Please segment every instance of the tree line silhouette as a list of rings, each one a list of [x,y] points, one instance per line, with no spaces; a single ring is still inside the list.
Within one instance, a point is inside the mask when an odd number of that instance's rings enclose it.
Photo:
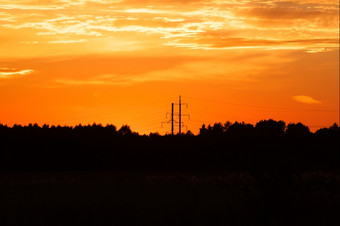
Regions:
[[[168,135],[161,136],[157,133],[142,135],[132,131],[128,125],[124,125],[119,129],[113,125],[104,126],[100,124],[69,126],[55,126],[32,124],[26,126],[16,125],[10,127],[6,125],[0,124],[0,169],[5,170],[245,170],[270,169],[281,170],[328,169],[339,169],[340,153],[337,147],[340,135],[340,130],[337,123],[328,128],[319,129],[314,134],[303,123],[291,123],[287,125],[284,121],[277,121],[271,119],[259,121],[254,125],[243,122],[236,122],[216,123],[212,125],[202,125],[197,136],[190,131],[184,134],[172,136]]]

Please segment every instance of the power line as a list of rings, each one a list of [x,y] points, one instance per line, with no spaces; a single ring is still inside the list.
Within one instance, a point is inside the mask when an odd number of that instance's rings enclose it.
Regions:
[[[235,118],[239,118],[241,116],[238,116],[232,115],[228,113],[227,115],[213,112],[214,113],[198,110],[193,110],[191,109],[190,111],[200,115],[204,115],[212,117],[226,118],[229,117]],[[249,119],[248,117],[247,119]]]
[[[99,114],[96,114],[88,116],[79,117],[70,119],[71,120],[80,120],[78,119],[84,120],[99,117],[105,116],[107,115],[120,114],[124,113],[125,116],[133,113],[133,111],[146,107],[148,107],[157,104],[166,102],[170,99],[164,99],[150,103],[140,105],[131,107],[126,109],[119,109],[112,111]]]
[[[230,102],[219,101],[215,100],[211,100],[199,98],[191,97],[186,96],[186,98],[199,101],[209,102],[222,104],[229,105],[242,106],[246,107],[263,108],[268,110],[269,109],[283,110],[298,111],[312,111],[331,112],[338,112],[338,110],[324,109],[302,109],[290,108],[286,108],[275,106],[270,107],[261,105],[243,104],[234,103]]]

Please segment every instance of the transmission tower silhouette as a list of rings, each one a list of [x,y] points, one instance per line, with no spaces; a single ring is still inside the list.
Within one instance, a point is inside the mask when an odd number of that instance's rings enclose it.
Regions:
[[[174,124],[177,123],[178,123],[178,134],[182,134],[182,126],[185,126],[187,129],[187,127],[182,121],[182,116],[187,116],[189,119],[190,121],[190,115],[188,114],[182,114],[182,105],[185,105],[187,109],[188,108],[188,104],[186,103],[182,103],[181,96],[179,96],[179,102],[177,103],[171,103],[171,113],[167,112],[166,115],[166,119],[170,113],[171,117],[169,121],[162,122],[162,126],[164,122],[165,123],[171,123],[171,135],[174,135]],[[174,112],[174,105],[178,105],[179,109],[178,107],[179,112],[176,115]],[[175,116],[178,116],[178,121],[174,120]]]

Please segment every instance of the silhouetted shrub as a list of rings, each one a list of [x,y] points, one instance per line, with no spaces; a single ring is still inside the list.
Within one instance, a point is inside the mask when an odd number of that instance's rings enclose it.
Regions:
[[[240,123],[236,121],[235,123],[231,124],[227,123],[228,126],[226,131],[227,135],[234,137],[245,137],[252,136],[254,133],[254,126],[250,124],[245,124],[247,123],[243,122]]]
[[[276,121],[272,119],[268,119],[270,120],[262,120],[257,123],[255,127],[257,135],[265,137],[278,137],[283,135],[285,130],[285,122],[280,120],[281,121]]]
[[[207,129],[205,124],[203,124],[201,128],[199,130],[199,135],[206,135],[208,131],[208,129]]]
[[[185,135],[186,136],[194,136],[194,134],[190,131],[192,130],[188,130]]]
[[[119,135],[123,135],[124,136],[128,135],[132,135],[132,132],[129,126],[128,125],[125,125],[121,126],[121,127],[118,132]]]
[[[337,124],[335,122],[331,127],[327,128],[323,128],[318,130],[315,132],[315,136],[320,137],[335,137],[340,135],[340,130]]]
[[[300,123],[296,123],[298,124],[292,123],[288,124],[286,131],[286,134],[291,137],[305,137],[311,135],[311,133],[308,127],[299,122]]]

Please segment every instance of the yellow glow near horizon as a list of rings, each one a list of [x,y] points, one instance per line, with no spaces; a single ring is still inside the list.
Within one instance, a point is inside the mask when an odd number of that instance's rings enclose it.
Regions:
[[[124,0],[62,0],[50,1],[0,0],[0,123],[8,124],[37,122],[54,124],[99,123],[130,124],[132,128],[142,133],[153,131],[167,132],[166,128],[159,127],[171,103],[176,101],[178,95],[194,98],[188,111],[192,117],[192,121],[188,121],[190,129],[197,133],[202,123],[212,123],[216,121],[236,120],[254,123],[259,120],[267,118],[281,119],[290,122],[301,121],[314,129],[330,125],[338,120],[339,64],[339,2],[334,0],[266,1],[246,1],[220,0],[200,1],[182,0],[148,1]],[[147,105],[158,100],[159,104]],[[128,108],[139,109],[133,112]]]

